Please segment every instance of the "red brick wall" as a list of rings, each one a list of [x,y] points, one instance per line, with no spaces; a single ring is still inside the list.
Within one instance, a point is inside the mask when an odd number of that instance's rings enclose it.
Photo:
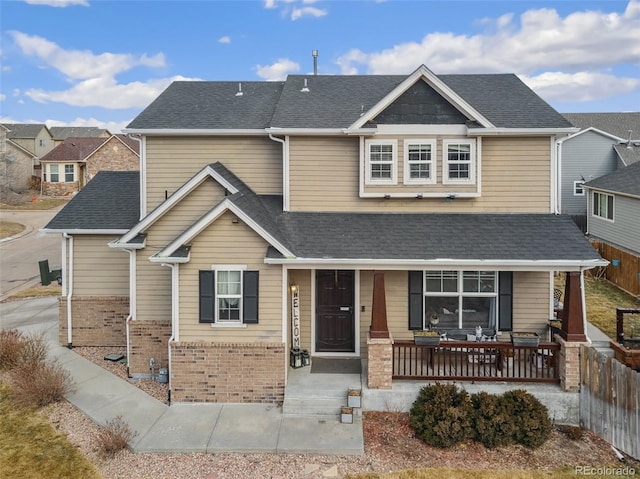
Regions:
[[[99,171],[139,171],[139,156],[129,148],[116,138],[111,138],[109,142],[104,145],[86,160],[86,170],[89,176],[89,179],[96,175]]]
[[[129,360],[129,375],[146,375],[151,373],[149,363],[150,358],[155,358],[155,371],[157,374],[159,367],[168,368],[168,342],[171,335],[171,320],[137,320],[129,322],[129,339],[130,343]]]
[[[179,342],[172,344],[171,385],[171,399],[175,402],[269,403],[280,403],[284,400],[285,378],[285,345],[280,343],[255,343],[251,344],[231,343],[224,344],[208,343]]]
[[[72,344],[76,346],[126,346],[126,319],[129,313],[129,297],[110,296],[106,297],[91,297],[72,297]],[[67,345],[68,341],[67,334],[67,301],[66,297],[59,297],[59,340],[61,345]]]
[[[44,195],[53,196],[63,196],[69,193],[75,192],[79,190],[79,181],[64,183],[58,183],[42,182],[42,190]]]

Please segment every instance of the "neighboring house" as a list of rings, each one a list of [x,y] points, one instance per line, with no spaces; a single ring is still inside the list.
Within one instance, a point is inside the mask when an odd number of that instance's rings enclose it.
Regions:
[[[56,147],[69,137],[79,138],[81,137],[86,138],[96,138],[98,137],[107,138],[111,137],[111,133],[106,129],[95,127],[64,126],[66,127],[52,127],[49,129],[53,138]]]
[[[582,185],[586,182],[612,172],[619,168],[640,160],[640,112],[621,112],[617,113],[566,113],[562,115],[575,126],[581,130],[558,141],[559,173],[559,211],[563,214],[570,214],[581,225],[585,224],[587,212],[587,200]]]
[[[585,270],[606,264],[568,217],[555,214],[555,139],[577,130],[514,75],[436,75],[423,65],[410,75],[352,76],[290,76],[283,82],[174,82],[124,130],[141,137],[141,172],[100,173],[46,227],[44,231],[63,234],[63,292],[60,302],[60,341],[69,345],[126,345],[129,371],[132,376],[148,375],[150,358],[169,370],[171,397],[175,402],[282,402],[292,350],[306,348],[313,358],[366,358],[368,387],[385,389],[408,374],[398,372],[401,365],[422,363],[419,356],[397,360],[413,343],[413,332],[428,329],[435,315],[439,331],[465,340],[457,345],[470,361],[476,328],[500,339],[492,348],[505,348],[513,331],[535,332],[546,338],[553,313],[553,277],[558,270],[567,274],[562,331],[545,348],[554,358],[552,370],[524,367],[537,376],[525,380],[559,382],[567,391],[579,389],[579,346],[586,338],[581,275]],[[490,380],[522,380],[501,370]],[[433,378],[411,368],[413,378]],[[481,378],[477,370],[465,379]]]
[[[584,184],[588,199],[587,234],[596,241],[602,241],[614,247],[608,258],[612,263],[607,273],[612,275],[612,280],[634,295],[640,294],[640,220],[640,162],[636,162],[627,166]],[[620,260],[622,250],[632,254],[627,256],[630,261]],[[615,269],[620,270],[619,274]]]
[[[29,188],[32,176],[40,176],[41,172],[39,159],[54,148],[54,143],[49,129],[43,124],[16,124],[2,123],[3,139],[2,144],[3,166],[7,170],[2,174],[6,180],[1,184],[19,191]]]
[[[124,135],[113,135],[109,138],[101,137],[70,137],[66,139],[41,159],[43,171],[42,193],[50,195],[63,195],[80,190],[100,171],[135,171],[139,169],[139,142]]]

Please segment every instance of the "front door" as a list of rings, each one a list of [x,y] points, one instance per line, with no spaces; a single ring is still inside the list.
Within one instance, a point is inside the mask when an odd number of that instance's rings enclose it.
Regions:
[[[354,286],[355,272],[342,270],[317,270],[316,275],[316,291],[315,352],[355,352],[355,326],[354,303]]]

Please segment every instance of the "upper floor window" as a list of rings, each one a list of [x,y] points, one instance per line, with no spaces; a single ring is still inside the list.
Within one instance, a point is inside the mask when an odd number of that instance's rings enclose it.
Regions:
[[[74,165],[66,165],[64,166],[65,172],[65,182],[69,183],[74,181]]]
[[[436,165],[435,161],[436,153],[436,144],[435,140],[406,140],[404,143],[404,155],[405,163],[404,167],[405,175],[405,183],[418,184],[433,184],[436,180]]]
[[[397,184],[397,141],[393,140],[368,140],[366,146],[367,184]]]
[[[574,196],[584,196],[585,192],[583,187],[584,181],[580,180],[576,181],[574,181]]]
[[[49,166],[49,170],[50,174],[49,181],[52,183],[56,183],[60,182],[59,169],[59,165],[55,164],[53,164]]]
[[[475,142],[467,140],[443,140],[443,184],[460,184],[473,183],[475,180]]]
[[[614,199],[613,195],[605,194],[606,193],[593,192],[593,216],[597,216],[605,219],[613,221],[614,217]]]
[[[44,139],[39,139],[39,146],[41,147],[45,147],[46,144]]]

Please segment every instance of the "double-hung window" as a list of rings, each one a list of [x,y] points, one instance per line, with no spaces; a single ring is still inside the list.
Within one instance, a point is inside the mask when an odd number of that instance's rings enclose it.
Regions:
[[[199,322],[231,326],[258,322],[258,271],[246,270],[244,266],[230,265],[220,265],[211,270],[200,270],[199,275],[199,297],[200,307]]]
[[[397,140],[368,140],[366,146],[367,184],[386,184],[388,185],[397,183]]]
[[[52,183],[56,183],[60,182],[59,169],[59,165],[57,164],[52,164],[50,165],[49,166],[49,170],[50,176],[49,181]]]
[[[597,216],[601,218],[613,221],[614,219],[614,199],[613,195],[597,192],[593,191],[593,216]]]
[[[426,271],[424,278],[424,308],[426,322],[433,318],[437,318],[439,328],[463,328],[468,329],[480,326],[485,329],[496,328],[497,312],[498,287],[497,273],[493,271]]]
[[[65,175],[65,182],[70,183],[74,181],[74,165],[72,164],[64,165]]]
[[[475,142],[467,140],[443,140],[443,184],[467,184],[475,182]]]
[[[433,184],[436,180],[436,166],[435,162],[436,150],[436,144],[435,140],[405,140],[404,145],[404,156],[405,160],[404,169],[405,174],[404,179],[406,184]]]

